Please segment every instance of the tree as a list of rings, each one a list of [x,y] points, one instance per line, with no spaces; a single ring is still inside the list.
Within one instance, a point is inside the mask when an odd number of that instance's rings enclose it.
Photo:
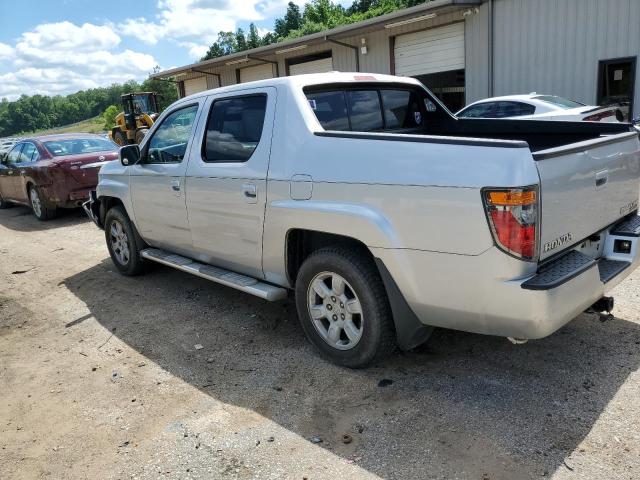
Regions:
[[[244,51],[248,49],[246,35],[245,37],[244,31],[241,27],[236,30],[235,37],[235,51],[238,52]]]
[[[299,7],[293,2],[289,2],[284,17],[275,20],[274,30],[276,38],[286,38],[291,31],[300,29],[302,25],[302,16]]]
[[[120,110],[117,106],[111,105],[104,111],[103,115],[104,122],[104,130],[111,130],[115,125],[115,120]]]
[[[262,45],[262,40],[254,23],[251,23],[249,27],[249,31],[246,42],[248,49],[256,48]]]

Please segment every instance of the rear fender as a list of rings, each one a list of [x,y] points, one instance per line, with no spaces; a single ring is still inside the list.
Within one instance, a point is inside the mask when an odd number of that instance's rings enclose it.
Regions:
[[[286,252],[287,236],[290,231],[297,229],[315,231],[348,237],[363,243],[366,247],[377,246],[383,248],[396,248],[401,244],[391,223],[381,212],[369,206],[339,202],[283,200],[272,201],[268,206],[263,241],[263,268],[266,280],[284,286],[290,286],[286,270]]]

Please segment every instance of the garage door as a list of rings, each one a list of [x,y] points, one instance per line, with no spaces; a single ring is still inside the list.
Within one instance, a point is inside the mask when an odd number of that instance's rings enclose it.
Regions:
[[[247,67],[240,69],[240,82],[243,83],[260,80],[266,79],[273,78],[273,69],[272,64],[263,64],[254,66]]]
[[[200,77],[192,79],[186,80],[184,82],[185,97],[186,96],[199,92],[203,91],[208,90],[207,82],[206,77]]]
[[[465,69],[464,44],[464,23],[460,22],[449,25],[409,34],[400,35],[395,38],[395,75],[415,76],[453,70]]]
[[[289,66],[289,75],[297,75],[315,73],[324,73],[329,72],[333,70],[333,66],[332,57],[325,58],[301,63],[297,63]]]

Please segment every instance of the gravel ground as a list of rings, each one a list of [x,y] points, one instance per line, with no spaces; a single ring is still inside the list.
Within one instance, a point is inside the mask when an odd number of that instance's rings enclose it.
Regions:
[[[438,329],[426,345],[367,370],[351,371],[323,362],[306,342],[290,302],[271,304],[168,268],[158,267],[143,277],[127,278],[118,275],[109,260],[102,233],[77,211],[45,224],[36,221],[25,208],[18,207],[0,213],[0,478],[142,478],[319,479],[323,478],[458,479],[636,479],[640,477],[640,295],[640,272],[634,273],[613,292],[617,300],[614,318],[604,321],[596,314],[583,314],[551,337],[517,346],[501,339]]]

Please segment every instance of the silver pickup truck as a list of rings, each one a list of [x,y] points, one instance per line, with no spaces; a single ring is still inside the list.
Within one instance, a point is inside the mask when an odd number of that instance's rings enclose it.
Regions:
[[[349,367],[362,367],[396,347],[410,349],[425,341],[435,326],[524,340],[546,337],[586,309],[609,310],[613,307],[605,293],[633,271],[639,261],[640,218],[637,214],[640,179],[640,144],[637,132],[628,124],[455,118],[427,89],[413,79],[370,74],[333,73],[280,78],[214,89],[179,100],[163,113],[140,145],[122,147],[119,160],[101,168],[98,188],[84,208],[104,231],[109,252],[118,270],[127,276],[141,273],[149,262],[157,262],[272,301],[283,299],[293,290],[301,324],[309,340],[330,360]]]

